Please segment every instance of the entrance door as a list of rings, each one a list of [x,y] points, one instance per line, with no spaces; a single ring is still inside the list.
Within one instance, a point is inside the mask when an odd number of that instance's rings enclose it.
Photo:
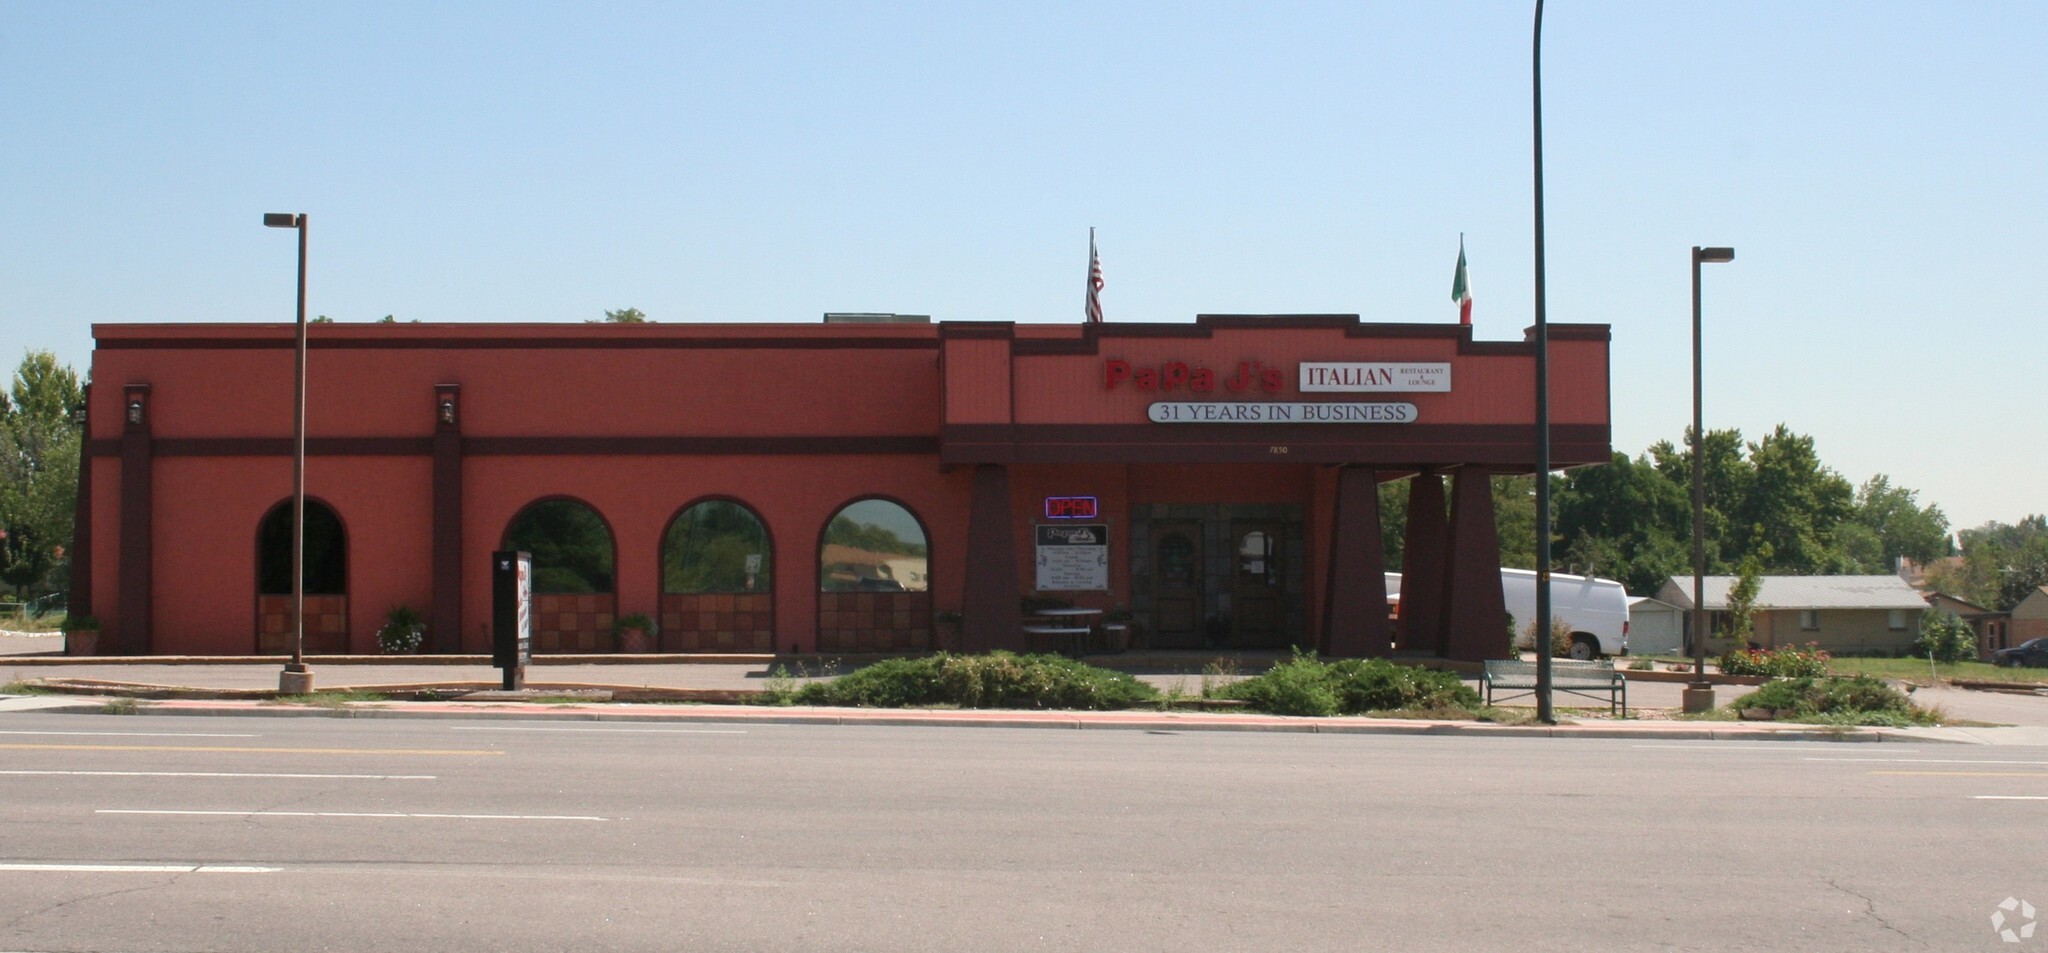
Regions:
[[[1285,644],[1284,577],[1279,562],[1281,523],[1233,521],[1231,537],[1233,541],[1232,622],[1233,647],[1244,649],[1281,648]]]
[[[1160,522],[1151,529],[1152,577],[1154,601],[1155,631],[1150,643],[1153,648],[1198,648],[1202,646],[1203,622],[1201,527],[1200,522]]]

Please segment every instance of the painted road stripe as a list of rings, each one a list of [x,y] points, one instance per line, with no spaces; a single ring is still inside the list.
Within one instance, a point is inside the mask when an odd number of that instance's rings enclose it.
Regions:
[[[122,873],[265,873],[278,872],[283,868],[251,866],[213,865],[74,864],[20,864],[0,863],[0,871],[39,872],[99,872]]]
[[[456,726],[449,729],[455,731],[549,732],[586,732],[659,734],[664,733],[697,734],[747,734],[745,729],[689,729],[667,728],[599,728],[553,727],[489,726]]]
[[[53,731],[31,730],[0,730],[0,735],[86,736],[141,737],[201,737],[246,738],[262,737],[258,734],[216,733],[125,732],[105,731]]]
[[[1838,758],[1808,757],[1803,760],[1823,762],[1880,763],[1938,764],[2023,765],[2048,765],[2048,761],[2030,760],[1956,759],[1914,759],[1892,758]]]
[[[438,776],[424,775],[329,774],[301,773],[173,772],[135,771],[8,770],[0,770],[0,775],[143,777],[245,778],[286,779],[360,779],[383,780],[436,780]]]
[[[1872,771],[1870,774],[1884,776],[1936,776],[1959,777],[2003,777],[2048,778],[2048,773],[2040,772],[1953,771]]]
[[[102,809],[93,812],[97,814],[258,817],[380,818],[389,819],[469,819],[494,820],[608,821],[608,818],[592,816],[413,813],[321,812],[263,811],[154,810],[150,809]]]
[[[1838,743],[1827,741],[1777,741],[1741,743],[1703,739],[1699,741],[1683,744],[1654,744],[1644,743],[1629,745],[1633,748],[1646,749],[1700,751],[1778,752],[1795,754],[1810,750],[1812,745],[1829,745]],[[1891,748],[1888,744],[1886,749],[1901,753],[1915,753],[1918,749],[1907,747]]]
[[[1994,800],[2048,801],[2048,796],[2023,796],[2001,795],[1974,795],[1972,799]]]
[[[217,746],[53,744],[22,744],[0,743],[0,750],[59,750],[82,751],[87,750],[155,752],[310,754],[433,755],[480,755],[497,756],[505,753],[498,750],[450,749],[362,749]]]

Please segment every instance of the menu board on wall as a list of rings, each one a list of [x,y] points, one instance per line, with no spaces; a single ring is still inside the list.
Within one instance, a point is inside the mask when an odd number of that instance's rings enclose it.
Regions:
[[[1106,591],[1109,587],[1108,524],[1036,525],[1036,591]]]

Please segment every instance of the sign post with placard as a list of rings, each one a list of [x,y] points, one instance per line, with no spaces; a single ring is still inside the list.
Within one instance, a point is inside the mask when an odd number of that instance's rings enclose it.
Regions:
[[[509,691],[523,688],[525,668],[531,658],[532,604],[532,559],[530,553],[513,551],[493,552],[493,665],[503,671],[503,689]]]
[[[1037,525],[1036,530],[1036,590],[1041,591],[1106,591],[1109,587],[1108,524],[1068,524],[1064,525]]]

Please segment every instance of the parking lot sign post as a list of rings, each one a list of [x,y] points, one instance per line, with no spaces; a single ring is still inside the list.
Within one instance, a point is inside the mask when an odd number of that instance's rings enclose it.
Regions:
[[[530,553],[513,551],[493,552],[493,665],[503,671],[503,689],[509,691],[523,688],[525,668],[530,659],[532,613],[531,602],[532,561]]]

